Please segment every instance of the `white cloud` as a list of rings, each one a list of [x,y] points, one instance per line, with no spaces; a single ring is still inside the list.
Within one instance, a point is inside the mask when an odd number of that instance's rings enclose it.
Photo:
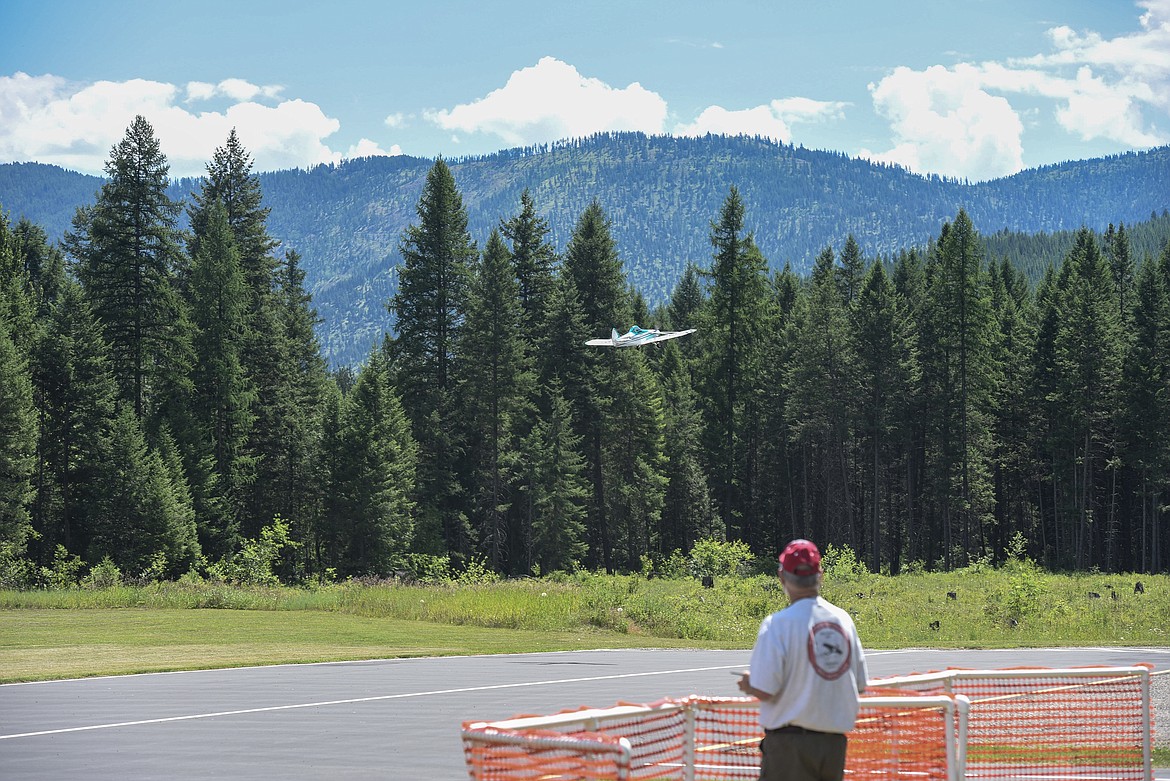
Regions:
[[[811,123],[842,119],[847,103],[836,101],[819,101],[801,97],[794,97],[785,99],[773,100],[770,104],[774,112],[788,121],[794,123]]]
[[[277,98],[283,90],[283,87],[275,85],[259,86],[242,79],[230,78],[215,84],[194,81],[188,83],[186,87],[187,95],[186,102],[191,103],[202,101],[208,101],[218,97],[222,97],[234,102],[247,102],[262,98],[271,100]]]
[[[361,138],[357,144],[351,146],[343,156],[347,159],[380,156],[397,156],[403,154],[401,147],[397,144],[393,145],[389,151],[384,150],[375,142],[369,139]]]
[[[1023,167],[1022,122],[1007,100],[984,91],[979,71],[971,66],[959,66],[953,69],[934,66],[922,72],[900,67],[870,89],[877,112],[889,120],[896,145],[885,153],[862,149],[860,155],[874,160],[902,165],[913,171],[981,180],[1013,173]]]
[[[451,142],[458,144],[462,135],[491,134],[516,147],[608,131],[641,131],[652,135],[665,133],[668,113],[665,99],[635,82],[621,90],[596,79],[583,76],[575,67],[552,57],[544,57],[535,65],[514,72],[503,87],[478,100],[449,109],[426,112],[425,119],[452,133]],[[751,108],[734,110],[710,105],[691,122],[677,122],[669,132],[677,136],[726,135],[756,135],[787,142],[792,138],[791,123],[816,122],[841,118],[845,103],[790,98]],[[396,126],[401,120],[398,114],[389,116],[386,124]]]
[[[817,122],[841,118],[845,103],[817,101],[805,98],[796,97],[772,101],[767,105],[739,110],[729,110],[719,106],[707,107],[692,123],[680,123],[673,130],[674,135],[698,137],[707,134],[760,136],[787,143],[792,141],[791,124]]]
[[[407,117],[403,113],[399,112],[387,116],[384,121],[384,123],[388,128],[396,129],[404,127],[407,121]]]
[[[762,106],[741,110],[728,110],[719,106],[709,106],[691,123],[677,125],[673,131],[674,135],[697,137],[707,134],[722,135],[757,135],[783,142],[791,141],[791,130],[788,124],[768,106]]]
[[[193,81],[181,88],[165,83],[138,79],[122,82],[101,81],[90,84],[72,84],[52,75],[34,77],[20,72],[10,77],[0,77],[0,160],[45,162],[88,173],[102,173],[111,149],[117,144],[136,115],[142,114],[152,125],[174,176],[202,175],[217,146],[222,146],[233,127],[260,171],[339,161],[344,156],[330,148],[325,140],[339,130],[341,124],[315,104],[298,99],[279,100],[280,87],[255,85],[241,79],[228,79],[215,84]],[[356,155],[389,154],[364,138],[350,149]],[[215,100],[212,110],[195,111],[191,106]]]
[[[1022,169],[1024,132],[1019,110],[1012,103],[1024,98],[1039,99],[1047,105],[1045,112],[1066,132],[1084,141],[1107,140],[1134,148],[1146,148],[1170,142],[1170,0],[1142,0],[1139,31],[1109,39],[1093,31],[1079,32],[1062,25],[1047,31],[1053,51],[999,62],[930,67],[920,72],[901,67],[869,87],[876,111],[890,121],[893,147],[885,152],[862,150],[863,156],[904,165],[912,170],[981,179],[1010,174]]]
[[[187,102],[203,101],[208,100],[214,97],[216,93],[216,85],[205,82],[192,81],[188,83],[186,87],[187,95]]]
[[[597,79],[584,77],[572,66],[552,57],[544,57],[534,66],[515,71],[504,86],[471,103],[458,105],[449,110],[427,111],[424,118],[443,129],[462,134],[482,133],[497,136],[509,145],[521,146],[608,131],[640,131],[652,134],[663,133],[667,112],[666,102],[658,95],[635,82],[622,89],[616,89]]]

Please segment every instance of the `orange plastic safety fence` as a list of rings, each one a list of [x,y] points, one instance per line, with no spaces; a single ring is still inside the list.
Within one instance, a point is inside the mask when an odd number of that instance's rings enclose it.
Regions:
[[[1102,670],[1097,675],[1086,669],[1063,671],[1039,669],[1030,670],[992,671],[951,670],[946,678],[923,676],[924,682],[916,684],[909,677],[898,679],[898,687],[911,686],[927,694],[965,695],[971,700],[966,749],[966,772],[969,779],[1012,779],[1040,774],[1050,778],[1073,779],[1083,778],[1098,781],[1140,781],[1146,777],[1143,741],[1148,729],[1143,715],[1143,676]]]
[[[694,714],[694,749],[693,762],[696,779],[758,779],[760,761],[759,742],[763,736],[758,721],[758,704],[750,698],[714,698],[692,697],[687,700]]]
[[[864,697],[854,731],[850,735],[847,766],[849,780],[948,779],[948,745],[953,759],[952,778],[964,772],[967,780],[1036,778],[1105,781],[1138,781],[1146,778],[1144,751],[1149,738],[1146,678],[1114,670],[1072,671],[1038,669],[1023,671],[950,671],[869,682],[875,699]],[[529,721],[523,729],[493,731],[491,724],[464,725],[464,742],[470,776],[480,781],[530,781],[534,779],[693,779],[704,781],[758,777],[760,729],[756,702],[749,698],[689,698],[642,706],[621,706],[576,717],[572,711],[550,718],[560,726],[550,730]],[[960,695],[971,702],[968,715],[959,718],[966,707],[951,712],[936,704],[916,707],[894,698],[945,694],[944,706]]]
[[[953,723],[948,714],[940,709],[897,707],[866,707],[864,697],[855,727],[849,738],[846,769],[850,779],[895,779],[901,777],[919,779],[946,779],[948,775],[947,743],[952,740]]]
[[[685,715],[680,709],[671,709],[652,713],[642,716],[608,722],[598,728],[602,733],[616,737],[625,737],[631,745],[631,779],[660,779],[676,777],[684,759]]]
[[[972,701],[972,717],[969,730],[967,754],[969,771],[982,777],[1009,777],[1036,766],[1065,777],[1090,776],[1095,779],[1144,779],[1141,712],[1133,706],[1141,697],[1138,679],[1101,678],[1077,679],[1039,677],[1020,679],[957,679],[956,692],[966,694]]]
[[[465,759],[471,778],[481,781],[532,781],[538,779],[553,779],[603,781],[625,781],[627,767],[618,737],[582,732],[575,735],[566,735],[549,730],[525,730],[521,732],[485,728],[472,735],[465,731],[463,740]]]
[[[464,725],[465,754],[471,778],[481,781],[527,781],[533,779],[695,779],[699,781],[758,779],[762,732],[758,723],[758,702],[749,698],[692,697],[648,705],[641,713],[610,718],[602,711],[592,711],[579,722],[563,719],[553,729],[500,729],[487,725]],[[953,723],[941,708],[867,707],[863,702],[855,731],[850,735],[847,769],[851,779],[896,779],[900,777],[926,780],[947,778],[947,739]],[[628,744],[629,764],[626,768],[619,746],[621,738]],[[512,743],[499,745],[500,736],[508,736]],[[580,724],[589,723],[588,733]]]

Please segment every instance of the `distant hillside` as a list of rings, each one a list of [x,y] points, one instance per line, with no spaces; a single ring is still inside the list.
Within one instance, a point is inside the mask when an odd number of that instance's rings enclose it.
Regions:
[[[482,245],[492,227],[518,210],[520,194],[527,187],[552,227],[554,244],[563,251],[578,217],[593,198],[606,210],[631,283],[653,304],[665,300],[686,263],[710,264],[709,228],[731,186],[737,186],[746,206],[746,224],[774,268],[790,262],[799,273],[808,270],[815,255],[828,245],[838,249],[852,233],[868,257],[888,254],[935,239],[942,225],[964,207],[996,256],[1007,255],[1027,267],[1035,264],[1018,250],[1028,244],[1013,234],[1053,234],[1038,241],[1049,255],[1068,232],[1084,225],[1102,232],[1108,224],[1146,222],[1170,209],[1170,148],[1043,167],[979,185],[913,174],[898,168],[758,139],[715,137],[692,139],[647,136],[630,133],[507,151],[486,157],[448,160],[464,199],[472,235]],[[327,355],[335,364],[359,362],[390,323],[384,304],[393,291],[398,242],[404,228],[416,219],[415,209],[431,160],[407,157],[376,157],[316,168],[260,174],[273,235],[300,252],[317,308],[325,320],[321,335]],[[41,224],[55,238],[67,229],[75,207],[91,202],[101,180],[40,164],[0,165],[0,208]],[[1135,257],[1159,251],[1169,220],[1158,220],[1147,247],[1135,247]],[[185,197],[198,188],[198,180],[176,181],[172,197]]]

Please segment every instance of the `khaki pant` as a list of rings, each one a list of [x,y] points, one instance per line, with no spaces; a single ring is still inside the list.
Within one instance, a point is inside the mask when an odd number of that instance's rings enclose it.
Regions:
[[[760,745],[762,756],[760,781],[841,781],[844,775],[847,741],[845,734],[810,732],[789,732],[769,731]]]

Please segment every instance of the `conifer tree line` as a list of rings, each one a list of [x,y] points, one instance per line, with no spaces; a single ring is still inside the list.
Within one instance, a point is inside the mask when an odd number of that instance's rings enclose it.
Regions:
[[[627,280],[607,215],[596,200],[582,212],[562,254],[528,191],[481,243],[471,236],[461,194],[446,162],[434,162],[417,205],[417,219],[401,234],[397,292],[386,304],[394,328],[358,368],[329,372],[313,332],[317,321],[297,253],[269,236],[258,176],[233,130],[185,206],[167,197],[169,168],[150,123],[138,116],[110,155],[104,185],[58,247],[34,223],[0,220],[0,581],[34,586],[36,569],[67,559],[91,566],[107,560],[129,576],[160,579],[228,571],[256,540],[281,541],[277,572],[287,583],[480,566],[509,577],[576,569],[643,571],[704,539],[741,541],[765,557],[796,536],[851,549],[874,572],[956,568],[1021,550],[1052,569],[1157,572],[1170,561],[1170,251],[1135,259],[1124,225],[1078,233],[1073,249],[1034,287],[1008,260],[989,259],[972,220],[961,210],[928,247],[867,260],[852,235],[839,250],[826,246],[805,278],[787,266],[775,273],[756,245],[743,201],[734,187],[710,222],[710,263],[689,266],[666,303],[652,309]],[[585,339],[636,324],[697,332],[644,350],[588,348]],[[191,228],[177,228],[184,208]]]

